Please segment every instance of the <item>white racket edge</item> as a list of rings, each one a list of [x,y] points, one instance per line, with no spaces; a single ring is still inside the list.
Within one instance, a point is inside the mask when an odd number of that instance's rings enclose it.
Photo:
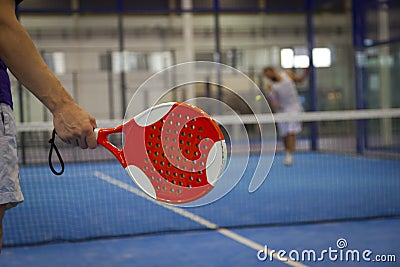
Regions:
[[[206,171],[207,179],[208,183],[214,186],[221,176],[221,175],[225,168],[227,157],[227,153],[226,144],[224,140],[220,140],[222,141],[215,142],[210,151],[207,158]],[[134,165],[128,165],[125,169],[128,174],[131,178],[139,187],[142,190],[146,193],[152,198],[156,199],[156,192],[150,180],[146,175],[141,169]]]
[[[214,186],[217,181],[224,170],[227,158],[227,150],[225,140],[222,140],[214,143],[208,155],[206,163],[206,174],[208,183]],[[137,124],[143,127],[150,125],[158,121],[168,113],[177,102],[168,102],[150,108],[135,116],[134,119]],[[145,173],[141,169],[134,165],[130,165],[125,168],[125,170],[138,187],[151,197],[156,199],[156,192],[152,184]],[[97,139],[100,128],[94,129],[94,133]]]
[[[206,163],[206,171],[208,183],[214,186],[215,186],[215,184],[219,179],[223,171],[224,171],[227,159],[227,150],[225,140],[220,140],[222,141],[215,142],[212,147],[208,155]]]

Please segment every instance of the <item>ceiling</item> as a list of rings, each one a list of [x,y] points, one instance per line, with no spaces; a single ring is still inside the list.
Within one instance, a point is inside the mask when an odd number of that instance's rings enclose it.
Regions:
[[[79,7],[80,11],[101,12],[111,12],[116,11],[120,7],[125,11],[129,11],[133,12],[138,11],[150,11],[168,12],[168,9],[175,9],[180,8],[183,0],[149,0],[143,1],[121,0],[34,0],[25,0],[20,5],[20,11],[40,12],[63,11],[67,12],[73,7]],[[304,11],[307,5],[307,0],[220,0],[218,2],[220,7],[223,11],[240,12],[248,12],[262,10],[274,12],[295,12]],[[344,12],[346,4],[349,0],[314,0],[313,2],[319,4],[313,6],[317,10],[321,10],[335,12]],[[197,11],[201,12],[212,11],[216,1],[212,0],[193,0],[193,8]]]

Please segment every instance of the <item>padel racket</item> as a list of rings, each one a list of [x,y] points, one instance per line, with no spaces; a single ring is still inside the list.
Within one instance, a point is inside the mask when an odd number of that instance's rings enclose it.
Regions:
[[[102,145],[114,154],[134,182],[145,192],[154,199],[171,203],[183,203],[193,201],[207,194],[214,186],[224,169],[227,155],[225,141],[222,131],[214,120],[202,110],[189,104],[177,102],[170,102],[155,106],[143,112],[116,128],[105,128],[95,129],[98,144]],[[108,135],[121,132],[124,134],[124,142],[121,150],[108,141]]]

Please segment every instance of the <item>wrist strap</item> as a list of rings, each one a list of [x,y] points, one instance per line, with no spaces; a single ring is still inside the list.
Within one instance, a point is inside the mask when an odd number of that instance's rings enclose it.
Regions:
[[[64,162],[60,153],[56,145],[55,146],[55,141],[56,133],[55,129],[53,129],[52,136],[50,140],[49,139],[50,147],[48,159],[49,166],[54,175],[62,175],[64,171]],[[52,160],[53,148],[57,155],[58,159],[58,160],[61,166],[61,170],[59,171],[55,170]]]

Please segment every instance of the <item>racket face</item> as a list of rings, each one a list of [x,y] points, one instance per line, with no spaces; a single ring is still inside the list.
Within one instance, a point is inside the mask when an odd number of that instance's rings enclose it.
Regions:
[[[149,195],[158,200],[171,203],[183,203],[195,200],[205,195],[212,189],[224,169],[227,155],[225,142],[223,134],[216,122],[207,114],[199,108],[183,103],[171,102],[156,106],[143,112],[123,125],[122,130],[125,136],[125,142],[122,150],[126,164],[125,169],[136,184]]]

